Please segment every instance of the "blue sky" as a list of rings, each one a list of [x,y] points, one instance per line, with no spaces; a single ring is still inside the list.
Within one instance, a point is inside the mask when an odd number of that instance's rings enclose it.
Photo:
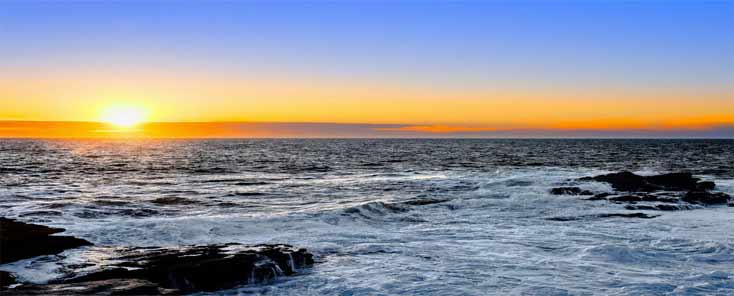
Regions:
[[[150,3],[2,3],[0,18],[3,45],[0,50],[5,62],[20,68],[53,66],[78,67],[91,63],[113,60],[121,66],[132,65],[145,61],[161,66],[201,68],[208,70],[246,71],[251,69],[338,78],[347,77],[380,81],[397,79],[420,83],[443,83],[460,86],[469,83],[555,84],[570,85],[582,83],[625,86],[728,87],[734,76],[734,17],[734,5],[723,2],[655,2],[617,3],[603,1],[583,2],[550,1],[539,3],[481,2],[459,3],[433,2],[387,3],[268,3],[246,2],[219,3],[165,2],[154,5]]]

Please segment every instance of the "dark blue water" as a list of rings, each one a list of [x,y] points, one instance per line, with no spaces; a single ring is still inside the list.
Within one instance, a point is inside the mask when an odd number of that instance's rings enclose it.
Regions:
[[[575,178],[625,169],[644,174],[686,170],[718,184],[717,190],[734,194],[734,140],[295,140],[207,140],[67,141],[0,140],[0,215],[68,229],[68,233],[102,245],[166,246],[223,242],[259,243],[264,242],[291,243],[314,251],[321,262],[301,275],[266,285],[243,287],[230,293],[362,295],[367,294],[476,295],[496,294],[539,295],[630,295],[651,294],[674,295],[728,295],[734,293],[734,207],[708,207],[685,211],[653,213],[660,216],[653,219],[584,219],[564,222],[548,221],[549,217],[625,212],[624,205],[548,194],[551,187],[570,184],[597,191],[611,190],[607,184],[589,182],[576,185]],[[0,267],[17,272],[27,280],[41,282],[64,274],[52,263],[24,261]],[[447,200],[439,203],[414,206],[405,201]]]

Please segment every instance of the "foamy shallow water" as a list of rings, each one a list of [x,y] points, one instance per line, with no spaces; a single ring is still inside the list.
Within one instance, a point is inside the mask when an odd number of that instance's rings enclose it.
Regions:
[[[561,222],[545,220],[550,217],[626,212],[623,205],[581,200],[577,197],[549,195],[548,190],[581,177],[622,169],[650,173],[689,169],[719,185],[717,189],[734,195],[734,180],[730,168],[734,144],[730,141],[525,141],[488,141],[353,140],[335,141],[274,140],[268,141],[153,141],[129,143],[14,141],[2,142],[2,215],[65,228],[68,234],[87,239],[98,245],[168,246],[225,242],[258,243],[287,243],[308,248],[317,255],[319,263],[298,276],[280,279],[268,285],[249,286],[222,292],[231,294],[356,295],[374,294],[469,295],[503,294],[528,295],[729,295],[734,293],[734,207],[714,207],[675,212],[647,212],[662,215],[654,219],[585,219]],[[26,260],[0,267],[19,273],[24,280],[41,281],[58,273],[53,264]],[[412,199],[449,199],[442,203],[408,207],[407,211],[393,211],[390,204]],[[608,184],[579,183],[584,189],[609,190]],[[187,202],[156,203],[156,199],[176,197]]]

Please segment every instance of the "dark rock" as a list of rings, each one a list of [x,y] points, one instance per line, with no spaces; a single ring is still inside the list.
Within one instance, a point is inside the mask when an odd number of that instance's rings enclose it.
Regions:
[[[654,218],[659,216],[657,215],[648,215],[644,213],[606,213],[604,214],[586,215],[582,216],[560,217],[556,217],[548,218],[545,220],[556,221],[566,222],[568,221],[585,220],[599,218],[634,218],[649,219]]]
[[[644,177],[647,182],[661,187],[666,190],[679,191],[691,190],[695,189],[699,180],[698,178],[694,178],[691,173],[685,172],[681,172],[679,173],[670,173],[645,177]]]
[[[634,218],[649,219],[654,218],[659,216],[657,215],[648,215],[644,213],[638,213],[640,212],[636,213],[619,213],[603,214],[597,215],[597,217],[604,218],[618,218],[616,217],[623,218]]]
[[[596,181],[610,183],[613,188],[618,191],[653,191],[661,189],[646,182],[644,177],[624,170],[623,172],[607,174],[593,177],[587,177],[580,179],[586,181]]]
[[[706,191],[689,191],[682,199],[683,201],[694,204],[714,205],[715,204],[727,204],[731,197],[727,194],[722,192],[718,192],[714,193]]]
[[[594,193],[590,191],[586,190],[582,190],[581,188],[577,187],[557,187],[559,188],[555,188],[551,189],[550,193],[554,195],[593,195]]]
[[[716,185],[712,182],[697,182],[700,180],[692,176],[692,174],[687,172],[671,173],[649,176],[642,176],[626,171],[621,172],[591,177],[580,178],[581,180],[590,181],[596,181],[609,183],[616,191],[639,192],[651,192],[663,190],[674,191],[684,191],[695,190],[699,188],[704,189],[712,189]]]
[[[703,191],[714,190],[716,186],[717,185],[713,182],[709,181],[704,181],[696,184],[696,190],[699,191]]]
[[[68,249],[92,245],[91,243],[85,240],[68,236],[52,236],[52,234],[63,232],[65,229],[56,228],[52,228],[40,225],[30,224],[16,221],[12,219],[0,218],[0,263],[6,263],[38,256],[56,254]]]
[[[0,271],[0,290],[2,290],[7,287],[16,283],[15,277],[10,273],[5,271]]]
[[[30,284],[20,286],[16,288],[3,291],[4,296],[26,295],[31,296],[40,295],[38,296],[53,295],[103,295],[179,295],[179,291],[161,288],[156,284],[148,281],[137,279],[110,279],[105,280],[75,283],[51,284],[46,285]]]
[[[304,249],[296,249],[287,245],[262,245],[248,246],[236,244],[197,246],[178,248],[125,248],[112,250],[113,256],[102,265],[91,268],[87,266],[73,276],[51,282],[54,285],[70,285],[83,286],[88,283],[96,283],[122,279],[131,280],[140,280],[155,284],[153,287],[169,290],[176,290],[182,293],[191,293],[205,291],[214,291],[233,288],[241,285],[259,283],[283,276],[295,274],[299,269],[314,264],[313,256]],[[147,294],[160,294],[149,291]],[[73,271],[74,267],[66,267]]]

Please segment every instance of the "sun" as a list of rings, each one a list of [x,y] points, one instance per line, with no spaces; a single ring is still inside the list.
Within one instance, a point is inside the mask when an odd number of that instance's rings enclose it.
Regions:
[[[101,117],[104,122],[111,124],[118,127],[125,128],[130,128],[145,122],[145,118],[146,116],[145,112],[142,108],[131,106],[115,106],[107,108],[103,111]]]

